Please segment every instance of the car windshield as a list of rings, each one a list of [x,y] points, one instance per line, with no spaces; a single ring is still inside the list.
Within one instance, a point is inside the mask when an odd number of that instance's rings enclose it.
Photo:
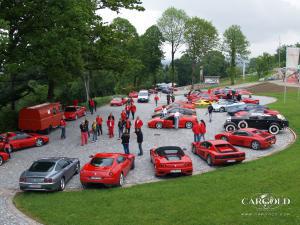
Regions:
[[[91,160],[91,165],[96,166],[94,167],[98,167],[111,166],[113,163],[114,159],[112,158],[104,158],[96,157]]]
[[[54,162],[48,162],[44,161],[42,162],[34,162],[30,168],[29,169],[30,172],[48,172],[52,170],[54,168],[55,164]]]
[[[140,91],[139,96],[148,96],[148,93],[146,92],[141,92]]]
[[[116,97],[112,99],[116,101],[121,101],[121,98],[117,97]]]
[[[75,112],[76,110],[76,108],[74,107],[66,107],[65,110],[65,112]]]

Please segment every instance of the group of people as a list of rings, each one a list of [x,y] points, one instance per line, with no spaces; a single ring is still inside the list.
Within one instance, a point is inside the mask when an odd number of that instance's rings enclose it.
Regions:
[[[200,142],[202,138],[204,142],[205,140],[206,129],[206,125],[204,121],[205,120],[200,120],[200,122],[193,125],[192,132],[193,130],[194,136],[194,142]]]
[[[166,97],[167,97],[167,105],[169,105],[171,103],[175,102],[175,95],[172,93],[168,93]]]

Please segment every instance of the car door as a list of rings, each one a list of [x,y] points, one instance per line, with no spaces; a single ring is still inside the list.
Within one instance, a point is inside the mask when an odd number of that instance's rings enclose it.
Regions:
[[[64,174],[65,178],[66,182],[67,181],[72,177],[73,173],[73,171],[72,171],[70,162],[66,161],[68,160],[62,159],[59,161],[59,165],[60,165],[62,169],[62,173]]]
[[[130,164],[127,158],[127,161],[125,157],[120,155],[120,156],[117,157],[117,162],[120,167],[120,170],[123,171],[124,175],[125,176],[126,176],[130,168]]]
[[[21,143],[22,148],[25,148],[35,146],[36,142],[35,137],[34,137],[29,134],[23,133],[24,134],[17,135],[17,138],[21,140],[20,145]]]
[[[231,134],[233,135],[229,135],[228,140],[232,145],[239,145],[241,137],[240,132],[241,131],[236,131]]]
[[[166,117],[163,121],[163,127],[168,128],[173,128],[174,122],[174,115],[173,115]]]
[[[196,152],[200,157],[205,158],[205,156],[208,150],[208,142],[202,142],[199,147],[199,148],[196,149]]]

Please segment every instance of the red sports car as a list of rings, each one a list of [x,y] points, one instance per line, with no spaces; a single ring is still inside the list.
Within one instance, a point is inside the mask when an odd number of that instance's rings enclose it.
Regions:
[[[231,132],[226,132],[219,134],[215,135],[215,139],[223,140],[227,141],[233,145],[237,145],[247,147],[249,147],[255,150],[264,149],[270,147],[271,145],[276,143],[276,137],[270,133],[253,128],[245,128],[243,129],[238,130]]]
[[[237,94],[244,95],[249,95],[249,96],[253,94],[253,93],[247,90],[241,89],[236,89]]]
[[[195,142],[192,145],[192,152],[198,155],[202,158],[207,161],[208,165],[212,166],[213,165],[221,165],[229,163],[240,162],[242,162],[245,158],[245,153],[241,151],[240,151],[228,142],[223,140],[211,140],[213,141]]]
[[[110,103],[110,106],[121,106],[125,104],[126,104],[126,103],[128,100],[128,98],[124,97],[113,97],[113,98]]]
[[[165,105],[161,106],[155,108],[154,111],[157,112],[162,110],[163,106],[166,107],[167,110],[171,108],[176,108],[174,107],[178,108],[176,107],[191,109],[195,109],[195,105],[193,104],[182,101],[177,101],[169,105]]]
[[[91,161],[83,166],[80,172],[80,178],[81,184],[85,187],[89,184],[95,183],[99,184],[110,185],[116,185],[121,186],[124,184],[125,178],[131,169],[134,169],[134,165],[135,157],[133,154],[111,153],[98,153],[91,157]]]
[[[4,142],[7,138],[11,148],[11,151],[14,151],[30,147],[35,147],[33,146],[39,147],[49,142],[49,138],[47,136],[33,133],[17,132],[9,132],[0,135],[0,149],[5,144]]]
[[[9,160],[9,155],[5,152],[0,151],[0,166],[5,162]]]
[[[179,147],[175,146],[164,146],[166,147],[162,147],[151,149],[150,151],[150,155],[151,161],[154,165],[155,171],[155,175],[158,176],[163,176],[169,174],[179,173],[187,175],[191,175],[193,171],[193,168],[192,161],[189,156],[185,155],[184,151]]]
[[[132,98],[138,98],[138,92],[134,91],[133,91],[129,93],[129,97]]]
[[[249,114],[253,114],[252,115],[257,113],[260,114],[267,114],[273,116],[275,116],[279,114],[279,111],[273,110],[271,110],[266,108],[264,109],[255,109],[248,111],[240,111],[235,113],[234,115],[237,116],[244,116]]]
[[[68,106],[65,108],[64,115],[67,120],[77,120],[78,118],[86,115],[86,107],[76,106]]]
[[[242,98],[242,100],[241,101],[245,103],[252,104],[259,104],[259,100],[258,99],[248,98]]]
[[[174,128],[175,123],[174,114],[170,114],[165,117],[156,117],[152,119],[148,122],[148,127],[151,128],[155,128],[159,129],[166,128]],[[198,123],[197,116],[193,115],[181,115],[179,118],[179,128],[186,128],[190,129],[192,128],[194,124]]]

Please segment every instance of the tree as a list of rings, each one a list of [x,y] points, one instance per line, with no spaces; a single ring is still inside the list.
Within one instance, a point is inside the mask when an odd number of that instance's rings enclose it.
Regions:
[[[200,62],[207,52],[211,50],[216,47],[218,39],[218,34],[216,29],[211,22],[205,20],[197,17],[194,17],[188,20],[187,19],[184,35],[186,41],[187,47],[186,51],[192,60],[192,86],[195,81],[195,74],[196,64]]]
[[[223,40],[224,38],[223,45],[223,50],[229,55],[230,59],[230,67],[229,71],[231,79],[231,84],[234,84],[235,74],[236,68],[236,62],[237,58],[245,58],[250,52],[248,51],[249,43],[246,38],[244,34],[242,32],[240,26],[236,25],[233,25],[226,29],[223,35]]]
[[[274,64],[273,58],[270,54],[266,53],[263,53],[263,55],[257,57],[256,60],[256,70],[259,78],[268,74],[268,73],[272,68]]]
[[[226,70],[228,66],[228,63],[227,63],[224,55],[220,51],[212,50],[214,51],[209,51],[203,58],[202,63],[204,70],[203,68],[203,73],[207,76],[219,76],[223,77],[227,75]]]
[[[188,18],[187,14],[182,10],[179,10],[173,7],[170,7],[163,13],[161,18],[158,20],[157,24],[159,28],[163,35],[165,41],[167,41],[171,46],[171,57],[172,79],[172,83],[174,84],[175,75],[174,62],[174,58],[175,54],[180,46],[184,43],[184,38],[185,24]]]

